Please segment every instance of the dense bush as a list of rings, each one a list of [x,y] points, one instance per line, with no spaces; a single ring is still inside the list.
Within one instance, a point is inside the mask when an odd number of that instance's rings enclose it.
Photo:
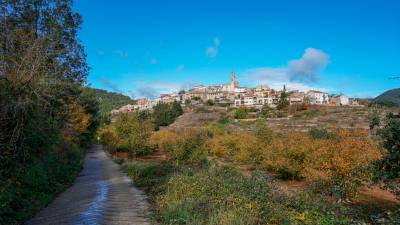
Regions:
[[[353,131],[339,130],[335,132],[327,138],[325,134],[321,136],[320,130],[314,138],[306,134],[297,132],[288,132],[280,134],[272,132],[262,121],[256,127],[255,133],[245,132],[220,132],[215,134],[207,142],[206,149],[213,154],[240,162],[251,163],[275,174],[282,179],[290,179],[305,180],[313,184],[318,183],[321,190],[338,198],[351,196],[363,182],[369,182],[371,177],[371,166],[372,162],[380,157],[380,153],[377,149],[376,143],[369,139],[367,132],[361,131]]]
[[[49,153],[41,156],[41,158],[34,158],[30,163],[26,165],[10,179],[0,181],[0,201],[2,205],[0,208],[0,224],[14,224],[18,221],[22,221],[26,219],[39,209],[44,206],[50,203],[53,198],[71,184],[80,171],[84,152],[80,150],[76,146],[71,148],[62,156],[61,154]],[[54,151],[60,153],[56,148]]]
[[[155,219],[161,224],[244,224],[348,224],[352,222],[347,216],[347,210],[339,204],[328,203],[326,199],[318,195],[305,193],[296,197],[289,198],[282,194],[278,195],[274,194],[275,185],[259,173],[246,177],[238,170],[234,168],[213,166],[204,168],[197,171],[185,167],[175,168],[167,162],[157,165],[148,165],[140,163],[126,164],[124,168],[136,184],[148,191],[156,205]]]
[[[311,128],[308,132],[309,136],[314,139],[327,139],[331,137],[331,134],[325,129]]]
[[[339,130],[333,134],[335,138],[325,139],[312,139],[307,135],[299,133],[291,133],[285,134],[279,138],[273,138],[271,144],[265,148],[265,157],[263,165],[284,177],[290,178],[303,178],[311,182],[319,182],[326,185],[320,189],[325,190],[339,198],[346,197],[357,191],[357,189],[362,183],[370,181],[371,171],[371,163],[380,157],[380,155],[374,142],[370,141],[366,132],[360,131],[351,132],[344,130]]]
[[[103,127],[99,129],[98,134],[102,141],[106,146],[108,150],[112,152],[116,151],[123,152],[127,152],[129,157],[132,158],[137,156],[149,154],[153,149],[149,142],[149,138],[154,128],[150,118],[143,118],[140,112],[133,112],[125,114],[119,114],[111,125]]]
[[[383,150],[384,150],[382,159],[378,160],[376,163],[376,172],[375,176],[377,181],[382,181],[400,198],[400,141],[400,117],[392,114],[387,114],[387,123],[382,129],[378,131],[378,135],[381,137]]]
[[[210,106],[214,105],[216,103],[211,99],[210,99],[206,101],[206,104]]]
[[[179,102],[174,101],[176,102],[170,103],[159,103],[155,106],[153,108],[153,114],[155,129],[158,130],[160,126],[167,126],[173,123],[177,117],[183,114],[183,110]]]
[[[162,191],[162,186],[167,182],[169,177],[175,173],[179,171],[179,168],[169,161],[165,161],[158,164],[132,163],[127,163],[123,164],[123,168],[126,173],[132,178],[136,186],[143,188],[148,192],[153,195],[158,193]]]
[[[206,148],[211,154],[233,160],[243,162],[251,162],[255,163],[259,162],[262,155],[262,148],[261,144],[258,139],[254,135],[247,133],[224,133],[222,134],[218,134],[209,140],[208,140]]]
[[[247,118],[248,113],[248,109],[246,107],[242,106],[240,107],[234,111],[234,118],[237,119],[243,119]]]
[[[205,130],[201,129],[185,129],[183,130],[174,131],[168,130],[164,130],[153,133],[150,139],[150,144],[157,146],[157,148],[167,154],[169,158],[179,164],[189,162],[194,163],[203,161],[205,158],[205,153],[203,150],[204,143],[207,138],[207,134]]]

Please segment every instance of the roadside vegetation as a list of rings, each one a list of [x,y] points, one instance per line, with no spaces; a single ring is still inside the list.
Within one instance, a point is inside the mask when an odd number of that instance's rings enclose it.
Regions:
[[[45,206],[59,193],[71,184],[81,169],[84,149],[88,148],[99,124],[99,106],[95,96],[84,87],[88,70],[83,47],[77,39],[77,30],[81,23],[81,17],[72,11],[72,1],[5,1],[1,2],[0,28],[0,99],[0,224],[18,224],[27,219],[40,209]]]
[[[136,185],[142,188],[149,194],[154,205],[153,219],[161,224],[364,224],[395,224],[400,222],[400,207],[393,205],[360,205],[361,193],[364,188],[377,185],[398,194],[399,171],[396,166],[398,150],[397,142],[399,131],[398,117],[391,114],[376,126],[376,119],[371,119],[375,132],[364,129],[334,129],[312,128],[307,132],[271,130],[266,119],[251,121],[234,122],[238,111],[252,113],[254,109],[239,108],[238,110],[220,112],[220,119],[201,126],[180,127],[176,126],[146,132],[145,144],[150,151],[143,155],[137,155],[124,163],[123,167]],[[288,190],[290,182],[300,184],[300,188]],[[153,160],[152,155],[165,155],[162,160]],[[107,133],[102,133],[103,140],[107,146]],[[119,139],[117,134],[114,138]]]
[[[155,106],[152,112],[144,111],[136,111],[129,113],[121,113],[113,117],[109,123],[102,126],[97,132],[97,133],[105,147],[110,153],[118,152],[127,154],[129,158],[133,158],[150,154],[155,150],[155,146],[150,143],[150,137],[153,131],[159,130],[161,127],[169,125],[175,121],[175,119],[183,113],[183,109],[179,103],[174,102],[166,104],[162,103]]]

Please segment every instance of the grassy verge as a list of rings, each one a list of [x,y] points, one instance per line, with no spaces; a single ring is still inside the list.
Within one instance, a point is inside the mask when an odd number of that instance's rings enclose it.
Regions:
[[[48,204],[61,192],[71,185],[74,180],[81,170],[83,159],[83,151],[78,149],[73,149],[64,155],[53,152],[49,152],[41,158],[33,159],[31,163],[20,168],[14,176],[0,181],[0,224],[19,224],[23,221],[29,218],[42,208]]]
[[[317,194],[304,193],[294,197],[289,197],[277,192],[274,182],[256,171],[250,176],[245,176],[237,169],[233,167],[223,167],[206,164],[200,168],[192,168],[188,166],[176,166],[168,160],[159,164],[131,163],[125,163],[123,168],[133,180],[136,185],[144,189],[150,196],[154,205],[154,219],[161,224],[350,224],[358,222],[350,217],[350,211],[341,204],[331,202]]]

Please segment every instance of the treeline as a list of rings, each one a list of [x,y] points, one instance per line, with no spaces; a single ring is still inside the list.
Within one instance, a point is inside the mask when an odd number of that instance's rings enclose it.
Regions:
[[[99,108],[100,114],[104,115],[105,114],[109,114],[111,110],[120,108],[121,107],[125,105],[131,104],[135,104],[137,102],[136,101],[127,96],[118,93],[105,91],[100,89],[92,88],[87,87],[86,90],[94,95],[99,103]]]
[[[42,207],[50,202],[53,197],[71,183],[80,170],[83,153],[82,148],[88,146],[99,124],[98,103],[94,95],[83,88],[88,72],[88,68],[83,47],[77,38],[77,31],[82,21],[79,14],[72,12],[72,0],[8,0],[1,1],[0,10],[0,148],[0,224],[16,224],[25,220]]]

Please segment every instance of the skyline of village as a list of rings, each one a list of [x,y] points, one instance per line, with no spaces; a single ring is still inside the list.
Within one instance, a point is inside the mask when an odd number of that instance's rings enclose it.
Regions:
[[[84,46],[90,68],[88,81],[93,87],[121,93],[125,95],[137,97],[154,97],[161,93],[167,93],[198,84],[210,85],[224,83],[232,69],[237,74],[236,78],[243,86],[254,87],[259,84],[265,84],[274,89],[282,89],[284,83],[290,89],[316,89],[331,93],[341,93],[354,97],[375,97],[387,90],[400,86],[400,80],[391,80],[390,77],[399,75],[400,42],[399,5],[397,1],[389,1],[383,4],[376,0],[356,1],[334,1],[323,4],[319,1],[254,1],[250,4],[244,1],[208,1],[194,2],[171,1],[165,2],[117,1],[113,4],[103,0],[98,0],[94,11],[92,1],[76,1],[73,8],[84,17],[82,28],[78,35]]]
[[[280,99],[285,98],[289,105],[301,105],[340,106],[350,106],[363,107],[357,98],[352,98],[341,93],[329,93],[318,90],[304,90],[288,89],[285,84],[280,90],[271,88],[267,85],[258,85],[255,87],[248,87],[240,86],[233,71],[232,71],[229,77],[229,83],[214,85],[196,85],[186,90],[181,90],[169,93],[163,93],[152,99],[144,97],[135,99],[137,100],[135,105],[128,104],[118,109],[115,109],[110,113],[115,114],[123,112],[129,112],[136,109],[141,110],[150,110],[159,103],[170,103],[177,102],[183,105],[192,104],[217,104],[235,107],[252,107],[260,109],[264,106],[275,108],[278,106]],[[281,97],[283,93],[285,97]]]

